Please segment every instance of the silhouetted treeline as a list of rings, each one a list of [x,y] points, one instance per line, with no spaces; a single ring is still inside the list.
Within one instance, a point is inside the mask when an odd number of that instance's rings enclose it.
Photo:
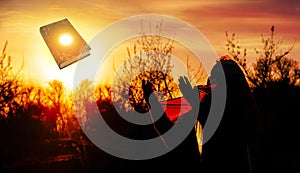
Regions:
[[[267,88],[258,87],[254,89],[254,93],[256,97],[257,101],[262,113],[262,117],[260,118],[262,127],[262,144],[264,159],[264,164],[266,171],[275,172],[293,172],[300,169],[298,165],[299,161],[300,151],[298,139],[300,128],[299,124],[300,120],[299,112],[300,94],[300,87],[294,86],[289,86],[281,87],[281,83],[274,83]]]
[[[261,44],[260,48],[255,48],[256,56],[254,57],[248,57],[246,48],[241,47],[234,33],[230,36],[226,31],[226,36],[227,40],[226,44],[227,52],[232,56],[234,60],[238,62],[243,69],[246,77],[251,87],[261,112],[258,123],[261,130],[260,151],[263,156],[262,165],[266,172],[300,172],[300,167],[296,164],[300,162],[300,151],[297,139],[298,133],[300,129],[298,124],[300,119],[299,113],[300,95],[300,69],[297,61],[289,56],[289,53],[293,50],[293,46],[284,49],[282,45],[282,40],[278,40],[275,36],[275,26],[271,26],[271,34],[268,36],[261,36]],[[248,62],[251,58],[255,61],[250,64]]]

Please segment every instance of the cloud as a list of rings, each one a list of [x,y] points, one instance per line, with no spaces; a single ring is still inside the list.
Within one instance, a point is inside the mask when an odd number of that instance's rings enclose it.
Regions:
[[[300,13],[300,1],[292,0],[293,1],[270,0],[266,0],[238,1],[230,0],[232,1],[226,1],[214,4],[206,5],[205,8],[194,7],[183,10],[187,15],[194,16],[202,16],[204,15],[208,17],[235,18],[255,18],[272,17],[276,17],[295,18],[299,19]]]

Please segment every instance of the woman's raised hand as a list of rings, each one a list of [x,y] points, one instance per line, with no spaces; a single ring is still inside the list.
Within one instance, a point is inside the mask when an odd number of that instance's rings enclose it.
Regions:
[[[183,96],[189,103],[193,108],[198,107],[199,107],[200,102],[199,97],[198,87],[197,86],[193,87],[192,88],[191,84],[186,76],[180,76],[179,79],[179,86],[180,90],[183,95]]]

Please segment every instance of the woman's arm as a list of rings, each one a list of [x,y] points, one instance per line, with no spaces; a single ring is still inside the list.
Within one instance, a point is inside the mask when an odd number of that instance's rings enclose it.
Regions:
[[[192,87],[187,77],[184,76],[183,78],[182,75],[179,79],[179,87],[184,98],[188,101],[192,108],[192,111],[198,114],[198,118],[197,118],[201,125],[204,126],[205,122],[206,122],[207,118],[210,108],[210,91],[204,91],[206,90],[211,90],[207,88],[206,87],[205,90],[203,90],[200,88],[198,86]]]
[[[142,80],[142,87],[144,94],[144,98],[149,107],[149,115],[153,122],[153,124],[157,131],[161,134],[165,133],[167,131],[172,127],[174,123],[170,121],[170,120],[167,116],[161,104],[158,99],[157,95],[154,92],[153,94],[154,89],[152,84],[149,82],[144,81],[146,80]]]

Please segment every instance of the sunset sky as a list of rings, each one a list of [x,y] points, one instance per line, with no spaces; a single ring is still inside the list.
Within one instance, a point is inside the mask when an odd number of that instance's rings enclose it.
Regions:
[[[172,16],[180,19],[194,26],[207,37],[216,51],[220,56],[226,54],[225,47],[226,40],[225,31],[236,34],[237,39],[241,42],[241,45],[248,49],[249,57],[254,57],[254,48],[260,48],[261,34],[265,35],[269,35],[271,26],[275,24],[276,37],[283,40],[283,47],[295,45],[290,56],[300,62],[300,0],[290,0],[286,1],[278,0],[214,0],[210,1],[196,0],[153,0],[149,1],[129,0],[125,1],[109,0],[53,0],[49,1],[35,0],[0,0],[0,49],[8,39],[8,54],[12,56],[16,70],[20,65],[24,56],[24,62],[23,75],[32,79],[42,81],[48,81],[54,79],[62,80],[67,85],[71,85],[75,66],[70,66],[60,70],[56,64],[40,34],[39,29],[42,26],[61,19],[68,18],[85,40],[88,42],[102,29],[110,24],[126,17],[144,14],[159,14]]]

